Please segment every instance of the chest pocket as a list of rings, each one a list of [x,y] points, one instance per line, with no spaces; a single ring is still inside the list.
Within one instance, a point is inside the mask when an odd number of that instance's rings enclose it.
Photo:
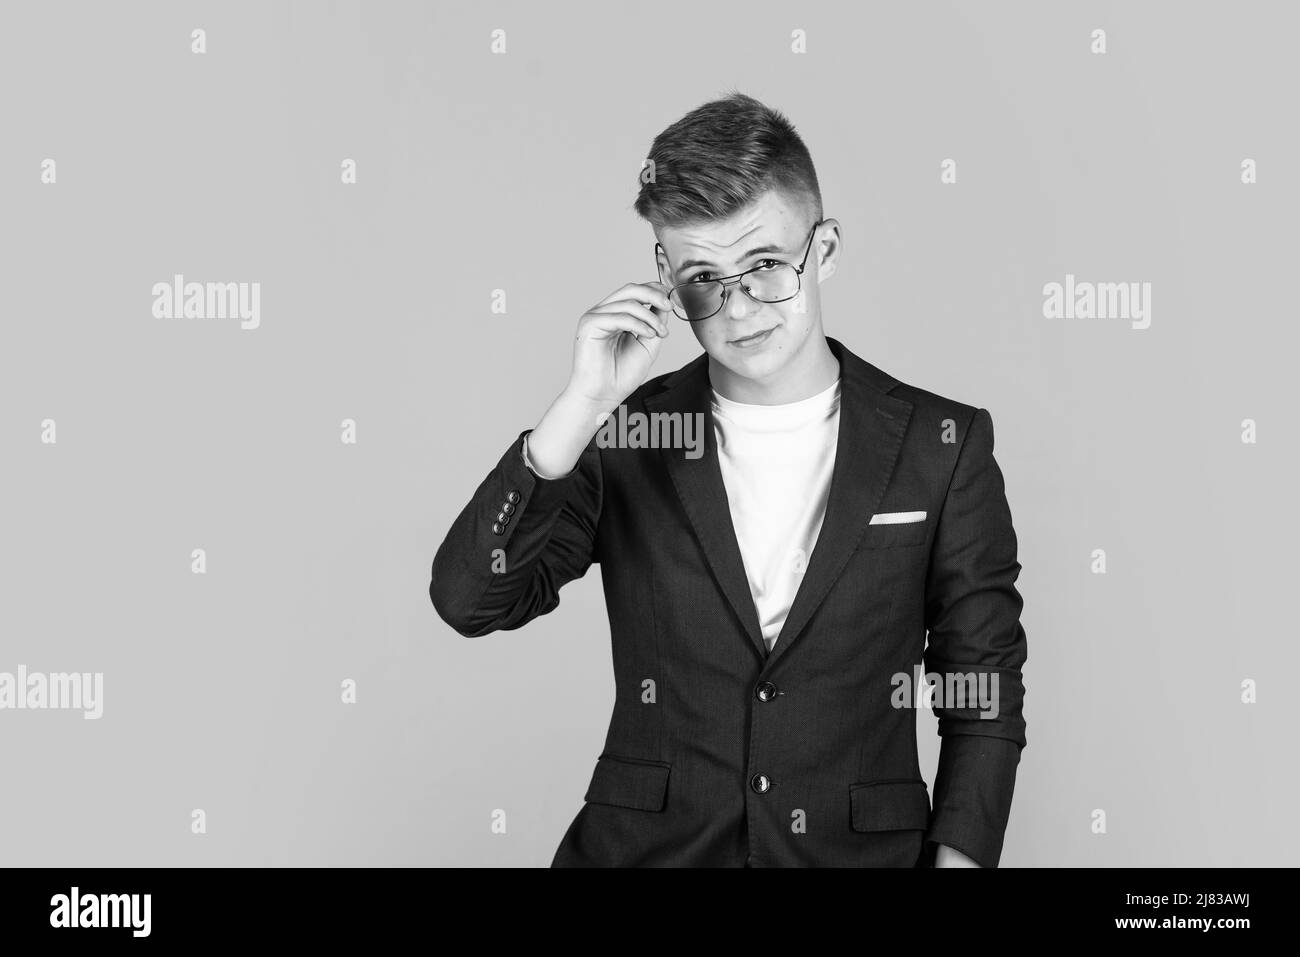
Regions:
[[[927,517],[917,521],[911,521],[868,525],[860,544],[859,548],[880,548],[918,546],[926,541],[930,528],[931,518]]]

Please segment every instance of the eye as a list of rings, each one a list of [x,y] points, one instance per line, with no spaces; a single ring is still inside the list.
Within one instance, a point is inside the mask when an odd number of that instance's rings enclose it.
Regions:
[[[707,281],[707,279],[711,274],[706,271],[696,274],[686,281],[689,283],[695,283],[703,281]]]
[[[782,262],[770,259],[760,261],[759,268],[766,269],[775,268],[773,267],[784,265]]]

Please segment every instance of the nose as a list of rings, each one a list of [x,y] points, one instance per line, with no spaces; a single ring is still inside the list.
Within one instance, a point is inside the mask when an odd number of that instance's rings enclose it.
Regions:
[[[740,287],[739,281],[724,286],[724,303],[721,312],[730,320],[743,320],[754,314],[760,306]]]

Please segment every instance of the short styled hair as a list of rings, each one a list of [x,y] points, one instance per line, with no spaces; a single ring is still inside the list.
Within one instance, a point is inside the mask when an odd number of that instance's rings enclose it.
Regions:
[[[654,165],[643,163],[640,190],[633,209],[656,229],[723,218],[748,205],[769,189],[780,188],[811,205],[814,220],[822,219],[822,201],[816,173],[809,151],[788,118],[782,113],[745,94],[736,91],[698,107],[659,133],[653,142],[647,159]]]

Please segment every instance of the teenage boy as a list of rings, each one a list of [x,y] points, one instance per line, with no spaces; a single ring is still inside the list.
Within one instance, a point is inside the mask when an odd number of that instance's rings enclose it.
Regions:
[[[430,595],[438,614],[463,636],[513,629],[557,608],[561,587],[599,562],[611,631],[616,697],[608,732],[580,809],[555,852],[552,866],[982,866],[998,865],[1025,731],[1022,670],[1026,658],[1016,541],[987,411],[904,384],[823,334],[821,284],[835,272],[842,250],[838,222],[825,216],[809,151],[784,115],[747,96],[734,94],[690,112],[656,137],[635,209],[654,229],[660,281],[625,284],[588,310],[577,323],[571,379],[538,422],[512,442],[456,519],[433,561]],[[937,675],[934,706],[942,739],[932,801],[916,755],[916,707],[919,677]],[[704,351],[684,368],[646,380],[664,337],[686,325]],[[700,421],[702,447],[689,448],[690,421]],[[651,425],[630,439],[628,421]]]

